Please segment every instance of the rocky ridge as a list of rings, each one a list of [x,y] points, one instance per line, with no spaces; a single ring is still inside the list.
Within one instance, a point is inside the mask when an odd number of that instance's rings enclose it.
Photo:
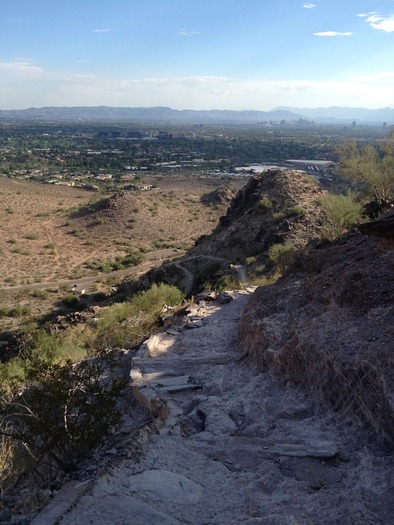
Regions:
[[[217,226],[211,234],[200,237],[192,248],[176,263],[164,264],[160,268],[152,270],[140,283],[147,288],[151,282],[165,282],[182,285],[186,275],[194,276],[188,288],[183,287],[187,294],[200,292],[205,279],[214,279],[215,271],[220,275],[228,271],[230,264],[244,264],[248,258],[253,257],[253,267],[272,266],[267,255],[268,249],[274,244],[290,243],[297,249],[305,246],[309,240],[317,235],[321,227],[320,209],[318,203],[322,190],[315,181],[296,171],[269,170],[261,174],[251,177],[244,187],[240,189],[228,208],[226,214],[221,217]]]

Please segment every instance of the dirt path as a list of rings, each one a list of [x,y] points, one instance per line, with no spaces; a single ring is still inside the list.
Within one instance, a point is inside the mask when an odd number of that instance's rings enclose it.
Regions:
[[[158,431],[145,446],[139,460],[126,459],[94,482],[92,486],[57,523],[64,525],[252,525],[371,525],[392,523],[393,504],[392,465],[387,457],[375,455],[339,428],[335,415],[318,416],[308,395],[285,386],[266,374],[255,374],[250,368],[246,356],[243,360],[237,346],[237,326],[242,309],[249,297],[249,291],[233,293],[234,300],[227,304],[208,303],[192,310],[179,327],[153,336],[142,346],[133,360],[131,375],[136,396],[156,412],[158,397],[166,400],[169,411],[161,410],[164,421],[158,419]],[[36,517],[34,525],[56,523],[44,520],[43,515]]]

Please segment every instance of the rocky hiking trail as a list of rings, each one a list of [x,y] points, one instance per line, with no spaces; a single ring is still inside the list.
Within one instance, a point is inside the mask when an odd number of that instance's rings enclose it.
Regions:
[[[238,321],[253,289],[231,292],[232,301],[224,294],[222,300],[191,305],[188,314],[166,331],[154,335],[142,345],[132,360],[131,385],[136,398],[150,411],[158,429],[151,434],[137,457],[123,458],[94,480],[67,487],[32,521],[34,525],[283,525],[371,525],[393,523],[393,476],[389,458],[360,444],[357,438],[345,434],[334,414],[319,415],[307,394],[282,383],[267,373],[255,373],[247,355],[240,352],[237,340]]]

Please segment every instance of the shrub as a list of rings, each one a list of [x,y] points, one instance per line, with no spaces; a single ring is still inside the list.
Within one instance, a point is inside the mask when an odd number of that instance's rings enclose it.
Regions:
[[[46,299],[49,297],[49,292],[46,290],[35,290],[31,292],[31,296],[35,298]]]
[[[158,325],[159,317],[164,305],[171,306],[175,306],[181,303],[183,296],[182,292],[176,287],[164,284],[154,285],[149,290],[136,294],[127,302],[121,303],[117,303],[103,310],[100,314],[100,320],[97,329],[96,341],[101,344],[116,347],[131,347],[136,345],[143,341]]]
[[[12,439],[10,435],[11,429],[11,425],[5,422],[0,425],[0,500],[2,495],[3,491],[6,486],[8,480],[14,473],[14,461],[15,447],[13,443]]]
[[[322,238],[332,241],[342,235],[347,229],[361,220],[361,204],[355,202],[353,194],[343,195],[336,195],[328,193],[319,198],[322,209],[323,221],[322,234]]]
[[[382,212],[389,207],[393,197],[394,185],[394,133],[392,130],[387,139],[380,141],[378,145],[359,146],[355,141],[343,144],[339,150],[340,168],[340,172],[343,176],[366,185],[374,201]]]
[[[274,221],[279,222],[285,218],[285,214],[282,212],[275,212],[277,213],[273,213],[272,217]]]
[[[272,209],[273,205],[272,201],[267,197],[265,197],[261,199],[255,204],[255,208],[258,213],[262,214],[266,213]]]
[[[63,304],[67,306],[68,307],[75,307],[77,304],[79,300],[77,296],[71,293],[69,294],[67,294],[62,300]]]
[[[30,232],[25,235],[25,237],[26,239],[31,240],[37,240],[39,237],[38,233]]]
[[[287,215],[288,217],[297,216],[302,216],[305,214],[305,210],[302,206],[298,205],[296,205],[289,207],[287,211]]]
[[[5,306],[0,308],[0,317],[10,317],[14,318],[26,316],[31,314],[31,310],[29,306],[23,305],[25,306],[18,306],[13,308],[5,307]]]
[[[116,405],[125,385],[125,380],[114,377],[108,377],[107,371],[111,365],[109,358],[83,360],[77,367],[70,364],[63,365],[46,361],[37,361],[27,371],[28,388],[3,402],[2,411],[4,418],[11,416],[15,424],[12,434],[13,439],[23,443],[38,466],[46,465],[51,468],[55,466],[65,472],[73,472],[82,459],[99,445],[106,434],[121,421],[121,414]]]
[[[249,266],[253,264],[257,261],[257,257],[255,256],[250,256],[245,259],[245,263],[248,267]]]
[[[292,263],[295,251],[294,245],[290,242],[286,242],[285,244],[275,244],[270,247],[268,251],[268,256],[270,260],[274,263],[275,267],[280,273],[284,273],[290,265]]]

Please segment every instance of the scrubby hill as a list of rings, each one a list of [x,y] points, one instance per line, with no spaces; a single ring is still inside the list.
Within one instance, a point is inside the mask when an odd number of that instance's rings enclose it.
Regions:
[[[216,206],[208,206],[202,201],[210,199],[210,193],[206,194],[203,187],[187,192],[173,190],[169,191],[156,190],[132,193],[123,191],[101,200],[90,206],[72,214],[69,221],[74,228],[88,233],[89,237],[98,243],[103,242],[109,244],[111,239],[128,240],[136,248],[152,249],[171,244],[175,246],[192,241],[204,232],[208,232],[213,228],[221,214],[225,212],[234,194],[233,190],[229,189],[217,194],[222,196],[221,200],[216,200]]]

